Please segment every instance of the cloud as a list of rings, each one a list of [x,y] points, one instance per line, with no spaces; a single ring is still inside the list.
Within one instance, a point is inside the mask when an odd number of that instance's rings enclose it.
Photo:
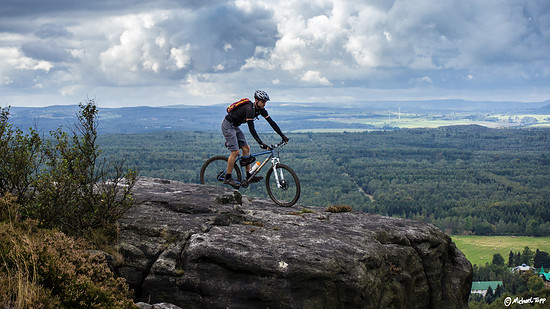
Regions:
[[[36,30],[35,34],[38,38],[45,39],[49,38],[68,37],[72,37],[72,34],[62,25],[51,23],[46,23],[42,25],[41,25],[37,31]]]
[[[275,26],[267,21],[260,26],[254,25],[252,16],[248,16],[231,5],[221,5],[215,8],[203,9],[195,12],[184,9],[176,11],[160,11],[134,15],[119,16],[105,20],[103,28],[111,31],[107,38],[110,44],[108,48],[100,53],[99,58],[101,69],[110,82],[126,84],[139,83],[144,76],[148,76],[147,82],[154,82],[155,74],[159,78],[184,78],[189,72],[204,73],[220,72],[225,73],[238,71],[248,58],[253,55],[258,46],[272,46],[275,41],[273,37],[276,32]],[[165,74],[173,71],[177,74]]]
[[[190,45],[188,43],[185,47],[181,48],[177,48],[173,47],[170,51],[170,60],[174,63],[175,67],[169,67],[175,70],[183,69],[185,68],[189,65],[191,58],[189,54],[188,53],[190,49]]]
[[[328,86],[332,85],[329,80],[321,76],[319,72],[313,71],[308,71],[302,76],[301,80],[306,82],[310,82],[316,84],[322,85],[324,86]]]
[[[3,59],[0,63],[0,89],[7,86],[20,87],[23,85],[27,85],[32,88],[40,84],[37,83],[38,77],[50,71],[54,67],[51,63],[47,61],[33,59],[26,56],[17,48],[12,48],[0,47],[0,59]]]
[[[241,96],[250,89],[272,87],[271,91],[286,93],[289,98],[303,96],[303,87],[320,95],[308,95],[311,99],[329,97],[320,94],[331,88],[332,93],[356,93],[385,91],[389,95],[409,92],[413,97],[425,91],[468,93],[472,90],[493,94],[501,90],[515,88],[518,97],[531,94],[535,88],[540,98],[549,97],[550,73],[550,3],[539,1],[490,0],[486,1],[462,0],[441,1],[429,0],[372,0],[359,2],[347,0],[284,1],[280,0],[192,1],[177,2],[169,0],[73,1],[5,0],[0,11],[0,93],[14,92],[25,98],[25,89],[36,89],[52,95],[61,94],[68,100],[80,99],[95,91],[124,96],[125,89],[148,88],[145,94],[172,89],[166,103],[202,102],[204,94],[209,96],[208,102],[232,95]],[[140,104],[147,104],[147,95]]]
[[[38,61],[34,59],[24,56],[23,53],[15,48],[0,48],[0,56],[3,60],[5,67],[9,69],[22,70],[39,70],[48,71],[53,67],[50,63],[46,61]]]
[[[26,43],[21,46],[21,50],[27,57],[38,60],[43,60],[51,62],[58,62],[73,61],[74,59],[69,51],[65,49],[61,48],[54,42],[49,42],[36,41],[32,42]]]
[[[100,53],[99,57],[100,65],[102,71],[110,82],[122,85],[129,84],[139,84],[144,76],[151,74],[157,74],[165,70],[173,65],[183,65],[182,60],[185,56],[182,50],[168,45],[164,37],[160,28],[156,27],[157,23],[161,22],[165,16],[158,14],[145,14],[125,16],[118,17],[107,21],[109,28],[117,30],[109,37],[110,45],[108,48]],[[170,63],[164,59],[174,59],[176,63]]]
[[[418,78],[417,81],[420,82],[431,84],[433,83],[432,79],[428,76],[423,76],[425,77]]]

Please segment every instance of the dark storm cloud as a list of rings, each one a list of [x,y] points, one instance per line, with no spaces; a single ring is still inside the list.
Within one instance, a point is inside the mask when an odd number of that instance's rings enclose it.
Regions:
[[[21,49],[27,57],[33,58],[39,60],[43,60],[53,62],[63,62],[74,61],[74,59],[67,50],[61,48],[54,42],[44,43],[46,42],[35,41],[37,42],[26,43],[21,46]]]
[[[69,11],[101,11],[135,7],[143,5],[144,1],[134,0],[119,0],[115,1],[105,0],[83,1],[65,0],[49,0],[45,1],[37,0],[3,0],[0,9],[0,16],[12,17],[17,16],[47,15],[51,13],[57,14]]]
[[[188,8],[193,9],[208,6],[217,3],[223,3],[227,1],[213,0],[191,0],[187,1],[169,0],[106,0],[90,0],[86,1],[76,0],[3,0],[0,7],[0,17],[37,16],[66,14],[68,12],[88,12],[89,18],[94,18],[94,14],[100,15],[104,12],[113,12],[120,11],[131,12],[142,11],[148,9],[154,9],[163,8],[167,9]]]
[[[64,37],[70,38],[72,35],[64,26],[57,24],[50,23],[46,23],[39,27],[35,33],[36,36],[43,39],[49,38]]]
[[[174,21],[169,27],[175,31],[174,37],[176,44],[184,44],[188,42],[193,42],[192,52],[193,64],[193,69],[202,72],[212,72],[216,66],[223,65],[223,71],[234,71],[239,69],[247,58],[252,57],[257,46],[272,48],[276,42],[277,26],[269,12],[259,10],[252,13],[246,13],[230,5],[219,5],[213,8],[197,10],[190,20]]]

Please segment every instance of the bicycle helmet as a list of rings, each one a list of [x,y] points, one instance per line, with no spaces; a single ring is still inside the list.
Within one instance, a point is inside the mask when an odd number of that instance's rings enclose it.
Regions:
[[[270,100],[269,96],[268,95],[265,91],[260,90],[256,90],[254,94],[254,98],[260,100],[266,101],[266,102]]]

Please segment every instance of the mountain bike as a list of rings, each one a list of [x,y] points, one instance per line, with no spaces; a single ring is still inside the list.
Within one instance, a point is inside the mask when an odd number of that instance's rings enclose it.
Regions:
[[[246,156],[238,156],[235,162],[234,169],[234,178],[241,187],[246,188],[250,185],[249,181],[255,176],[271,161],[271,164],[265,176],[265,183],[268,195],[277,204],[284,207],[289,207],[293,205],[298,201],[300,194],[300,183],[296,173],[287,165],[280,163],[280,150],[286,143],[282,142],[278,144],[270,146],[267,151],[257,153]],[[227,171],[228,156],[215,156],[208,159],[203,165],[200,171],[200,184],[222,185]],[[251,164],[259,164],[254,157],[268,155],[264,161],[253,171],[250,177],[246,180],[246,165]]]

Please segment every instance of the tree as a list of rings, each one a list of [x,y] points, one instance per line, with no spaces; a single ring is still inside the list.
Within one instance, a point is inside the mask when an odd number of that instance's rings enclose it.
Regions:
[[[526,225],[525,232],[527,235],[540,236],[541,236],[541,234],[540,225],[538,221],[534,219],[532,219],[528,221]]]
[[[504,265],[504,259],[500,253],[496,253],[498,254],[494,254],[493,257],[492,264],[502,266]]]
[[[509,254],[508,263],[508,267],[511,267],[509,268],[516,266],[515,263],[515,256],[512,250],[511,250]]]
[[[485,295],[485,302],[489,304],[491,304],[493,302],[495,298],[494,294],[493,289],[489,286],[487,291]]]
[[[39,219],[44,227],[56,227],[71,235],[84,236],[96,229],[115,223],[132,204],[130,193],[137,179],[137,174],[130,170],[124,170],[123,166],[124,162],[109,162],[105,159],[99,161],[100,153],[97,143],[97,115],[98,111],[93,100],[89,100],[84,104],[80,103],[80,111],[71,135],[59,129],[51,133],[55,140],[54,142],[49,141],[44,148],[44,163],[49,168],[40,175],[36,184],[38,194],[33,204],[26,208],[28,215]]]
[[[482,222],[480,222],[474,227],[474,231],[476,235],[492,235],[494,231],[494,227],[489,223],[486,221]]]
[[[534,252],[527,246],[526,246],[523,251],[522,255],[521,256],[521,264],[532,265],[532,263],[534,256]]]
[[[535,292],[541,290],[543,287],[544,289],[544,281],[538,276],[534,275],[529,278],[527,284],[529,291]]]
[[[520,252],[517,252],[514,257],[514,266],[517,266],[522,264],[522,257]]]
[[[495,299],[500,297],[504,292],[504,287],[503,289],[502,285],[498,284],[495,290],[494,291],[494,297]]]
[[[550,256],[547,252],[538,250],[537,248],[533,261],[533,263],[535,268],[538,268],[546,266],[546,267],[550,268]]]
[[[26,135],[20,128],[15,128],[8,122],[10,113],[8,108],[0,108],[0,194],[4,194],[8,192],[16,196],[18,203],[25,203],[31,198],[32,192],[31,188],[40,163],[38,159],[38,155],[42,142],[38,133],[31,128]]]

